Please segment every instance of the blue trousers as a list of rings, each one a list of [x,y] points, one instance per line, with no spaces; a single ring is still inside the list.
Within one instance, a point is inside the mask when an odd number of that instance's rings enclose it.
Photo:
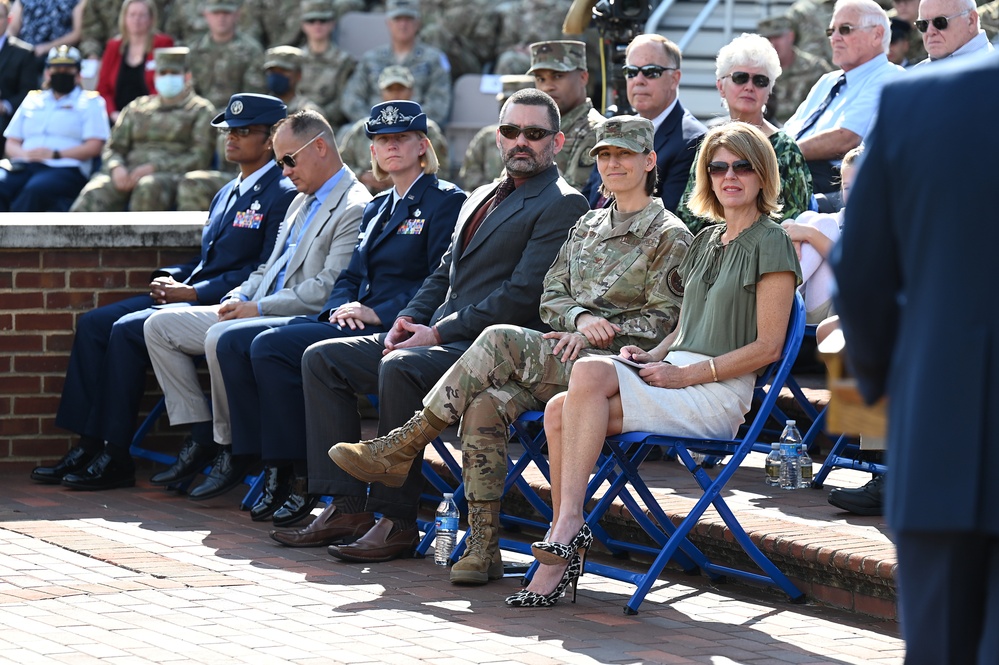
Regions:
[[[88,180],[77,167],[50,167],[41,163],[18,163],[15,170],[0,169],[0,212],[66,212]]]
[[[150,307],[156,303],[148,296],[137,296],[89,311],[79,317],[60,403],[56,416],[55,425],[81,435],[105,440],[114,447],[127,451],[134,433],[136,415],[145,387],[146,372],[150,364],[143,334],[143,323],[155,310]]]
[[[234,454],[257,454],[265,461],[306,460],[305,410],[301,368],[302,357],[306,349],[316,342],[378,332],[383,328],[375,326],[355,331],[305,317],[253,319],[230,326],[219,338],[216,354],[228,395]]]

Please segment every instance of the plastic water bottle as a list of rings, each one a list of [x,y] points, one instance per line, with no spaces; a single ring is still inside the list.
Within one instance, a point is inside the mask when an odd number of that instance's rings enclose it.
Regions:
[[[799,445],[801,441],[801,436],[795,425],[795,420],[787,420],[786,425],[779,438],[781,458],[780,477],[780,488],[787,490],[793,490],[799,488],[800,468]]]
[[[455,546],[460,513],[453,499],[453,493],[445,493],[442,501],[438,507],[435,520],[436,535],[434,560],[436,565],[446,566]]]
[[[779,442],[773,442],[771,445],[771,450],[766,459],[765,466],[766,477],[765,480],[768,486],[776,487],[780,486],[781,455]]]
[[[799,445],[799,488],[810,488],[813,476],[812,460],[808,452],[806,447],[803,443]]]

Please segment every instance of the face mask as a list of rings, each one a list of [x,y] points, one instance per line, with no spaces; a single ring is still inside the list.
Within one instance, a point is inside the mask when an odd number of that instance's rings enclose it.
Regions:
[[[155,87],[158,93],[165,97],[175,97],[181,94],[184,90],[185,82],[183,74],[168,74],[164,75],[155,75]]]
[[[276,96],[280,96],[286,94],[289,90],[291,86],[291,81],[289,77],[278,73],[271,72],[267,74],[266,81],[267,88]]]
[[[76,86],[76,76],[72,73],[54,73],[50,75],[50,86],[53,91],[58,94],[63,95],[70,93]]]

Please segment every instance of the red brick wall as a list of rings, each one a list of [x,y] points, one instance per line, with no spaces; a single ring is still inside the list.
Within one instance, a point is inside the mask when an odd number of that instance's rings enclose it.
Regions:
[[[88,310],[129,296],[146,292],[150,274],[156,267],[190,260],[200,249],[166,249],[129,247],[93,249],[0,249],[0,461],[6,469],[16,466],[27,468],[59,457],[73,444],[74,435],[54,427],[54,415],[58,405],[77,317]],[[150,447],[173,447],[178,437],[177,432],[169,432],[164,418],[148,440]],[[155,379],[150,371],[144,411],[158,399]]]

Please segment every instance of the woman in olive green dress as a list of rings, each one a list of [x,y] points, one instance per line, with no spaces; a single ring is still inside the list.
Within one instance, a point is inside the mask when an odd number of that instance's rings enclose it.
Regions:
[[[606,436],[626,431],[655,431],[693,437],[734,437],[750,406],[756,373],[780,357],[797,284],[801,281],[799,264],[790,239],[777,222],[779,183],[777,159],[770,142],[760,130],[744,122],[731,122],[707,133],[696,167],[696,183],[689,203],[694,212],[718,222],[698,234],[679,269],[685,291],[677,328],[649,352],[633,346],[624,346],[619,355],[642,365],[640,370],[605,356],[578,359],[569,380],[568,391],[554,397],[547,405],[544,423],[549,446],[554,520],[547,538],[531,547],[541,564],[528,588],[507,599],[508,604],[520,606],[549,606],[578,579],[592,535],[584,522],[583,505],[587,483]]]
[[[811,175],[806,162],[795,140],[764,118],[764,108],[781,70],[777,52],[766,38],[753,34],[743,34],[722,48],[716,59],[716,84],[725,107],[733,120],[746,122],[755,126],[767,137],[776,154],[780,179],[779,184],[779,200],[782,205],[781,219],[793,218],[809,209],[812,196]],[[693,165],[686,189],[676,213],[695,235],[705,226],[714,222],[707,217],[693,212],[689,206],[696,180]]]

